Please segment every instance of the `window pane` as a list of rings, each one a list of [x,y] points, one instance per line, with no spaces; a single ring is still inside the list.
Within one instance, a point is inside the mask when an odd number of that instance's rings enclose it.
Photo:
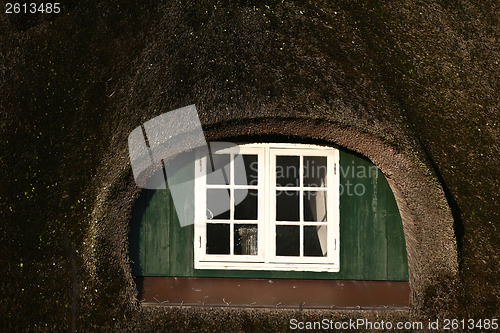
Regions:
[[[276,191],[276,221],[300,221],[299,206],[299,191]]]
[[[325,222],[327,221],[327,191],[304,191],[303,195],[304,209],[304,221]]]
[[[207,164],[207,184],[216,185],[221,185],[226,184],[227,186],[230,182],[230,154],[211,154],[206,158]]]
[[[303,183],[305,187],[326,187],[327,163],[327,157],[323,156],[304,156],[303,167]]]
[[[280,225],[276,227],[276,256],[300,256],[300,245],[299,247],[300,239],[300,226],[286,226]]]
[[[276,186],[280,186],[299,187],[299,176],[300,156],[276,156]]]
[[[258,255],[258,229],[256,224],[235,224],[234,229],[234,255]]]
[[[230,250],[230,224],[219,224],[207,223],[207,237],[206,248],[207,254],[229,254]]]
[[[230,196],[229,189],[207,189],[207,219],[230,219]]]
[[[327,226],[304,226],[304,256],[327,257]]]
[[[236,207],[235,205],[234,219],[239,220],[257,220],[258,202],[258,190],[234,189],[235,201]],[[239,204],[236,202],[241,201]]]
[[[258,155],[242,155],[244,167],[245,169],[245,173],[236,171],[236,164],[235,167],[235,184],[240,185],[254,185],[254,186],[258,185]]]

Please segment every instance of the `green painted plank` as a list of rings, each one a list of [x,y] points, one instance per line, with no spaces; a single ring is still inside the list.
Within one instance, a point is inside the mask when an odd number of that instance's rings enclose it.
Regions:
[[[388,205],[387,228],[388,250],[387,256],[388,258],[388,280],[408,280],[408,273],[407,254],[404,235],[401,218],[392,191],[387,191],[386,195],[388,199]],[[388,183],[386,187],[389,187]]]
[[[143,191],[136,201],[133,209],[129,232],[129,257],[133,276],[144,276],[143,268],[145,260],[145,253],[144,248],[145,244],[144,237],[144,233],[142,227],[144,220],[143,216],[146,208],[146,191]]]
[[[340,152],[340,190],[341,196],[340,200],[341,204],[340,217],[340,232],[341,268],[339,274],[339,278],[360,278],[363,270],[362,260],[363,244],[361,237],[363,233],[361,221],[363,217],[355,214],[360,211],[355,209],[359,204],[359,199],[354,196],[352,187],[355,174],[352,173],[355,164],[354,155]]]
[[[194,276],[194,268],[193,264],[194,260],[193,242],[194,234],[194,200],[194,188],[188,180],[193,179],[194,169],[194,163],[183,168],[178,172],[172,176],[171,181],[175,186],[175,190],[182,194],[184,201],[173,209],[171,213],[170,256],[170,263],[169,276]],[[181,226],[178,215],[182,216],[182,221],[188,221],[189,225],[185,226]],[[173,199],[170,204],[174,207]]]
[[[385,192],[386,190],[379,185],[383,176],[379,170],[377,170],[370,175],[372,197],[370,201],[371,207],[370,214],[369,214],[372,219],[372,223],[368,222],[372,225],[373,238],[372,259],[373,259],[372,263],[376,263],[371,268],[370,274],[376,279],[387,279],[387,242],[386,225],[387,205]]]
[[[171,220],[170,215],[171,206],[170,201],[170,195],[166,190],[150,191],[151,195],[146,209],[145,220],[145,231],[146,255],[144,273],[150,275],[164,275],[168,274],[169,255],[169,225]]]

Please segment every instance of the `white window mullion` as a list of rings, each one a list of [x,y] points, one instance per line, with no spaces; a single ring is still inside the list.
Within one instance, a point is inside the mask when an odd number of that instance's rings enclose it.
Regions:
[[[195,229],[194,250],[195,262],[199,262],[204,257],[206,249],[206,176],[206,159],[200,159],[195,167],[195,171],[198,170],[198,177],[195,177],[195,202],[204,203],[202,204],[195,205],[195,223],[194,227]]]
[[[265,156],[265,148],[261,147],[257,153],[257,162],[258,160],[257,168],[258,190],[258,253],[259,261],[263,261],[266,262],[266,253],[265,249],[267,248],[266,240],[266,236],[268,233],[266,229],[266,221],[267,217],[266,214],[268,211],[266,195],[266,191]]]
[[[303,180],[303,162],[304,158],[303,155],[299,155],[299,185],[300,189],[299,194],[299,212],[300,216],[299,217],[300,225],[299,229],[300,234],[299,241],[300,242],[299,247],[300,250],[299,255],[302,258],[304,255],[304,192],[303,185],[304,187]]]
[[[230,240],[229,238],[230,244],[230,255],[234,255],[234,215],[235,209],[234,192],[234,188],[233,186],[235,182],[234,179],[235,179],[234,170],[234,160],[235,156],[234,154],[230,154],[230,175],[229,180],[230,202]]]
[[[263,172],[265,176],[265,189],[264,198],[266,210],[265,215],[265,224],[266,236],[265,240],[266,244],[265,253],[265,262],[269,263],[274,260],[274,255],[276,250],[275,245],[275,237],[276,239],[275,231],[276,201],[276,194],[275,160],[273,156],[271,156],[271,152],[269,147],[265,147],[264,154],[264,168]]]
[[[328,222],[332,221],[334,214],[332,211],[333,205],[332,206],[333,195],[332,197],[333,191],[331,190],[335,187],[334,176],[334,171],[338,169],[333,158],[328,158],[327,161],[327,209],[326,213]],[[336,244],[335,236],[332,223],[327,223],[327,257],[331,263],[334,259],[334,251]]]
[[[340,182],[340,157],[339,150],[333,150],[331,154],[333,164],[335,164],[334,168],[337,172],[335,174],[329,173],[332,179],[330,187],[329,185],[330,192],[329,196],[330,204],[332,208],[327,211],[332,211],[328,217],[330,222],[329,226],[332,230],[333,234],[332,238],[334,239],[335,245],[332,256],[332,260],[336,267],[338,272],[340,269],[340,196],[339,192]]]

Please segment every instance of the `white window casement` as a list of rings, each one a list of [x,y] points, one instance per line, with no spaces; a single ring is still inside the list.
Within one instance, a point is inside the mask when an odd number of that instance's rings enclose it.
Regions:
[[[195,197],[194,269],[278,270],[338,272],[340,268],[339,209],[339,153],[337,149],[322,146],[299,144],[274,144],[268,143],[244,144],[229,148],[217,148],[217,143],[211,143],[212,154],[198,159],[196,164]],[[219,170],[217,175],[206,170]]]

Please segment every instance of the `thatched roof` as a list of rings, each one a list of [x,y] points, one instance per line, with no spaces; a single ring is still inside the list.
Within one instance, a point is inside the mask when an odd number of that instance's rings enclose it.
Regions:
[[[61,15],[2,15],[0,42],[0,173],[2,181],[0,188],[0,265],[4,269],[0,292],[0,322],[8,328],[53,328],[132,327],[157,321],[184,328],[184,320],[211,330],[218,325],[210,320],[223,313],[232,329],[262,329],[261,323],[293,315],[287,312],[245,313],[240,321],[230,320],[230,312],[169,312],[180,320],[168,319],[159,309],[142,309],[134,303],[135,288],[130,277],[126,249],[127,222],[138,191],[133,182],[127,152],[127,135],[136,127],[155,116],[186,105],[196,104],[209,139],[250,138],[255,140],[282,139],[321,142],[339,145],[367,156],[384,172],[395,192],[403,219],[409,257],[413,314],[427,318],[433,316],[490,318],[498,316],[499,232],[499,83],[498,4],[494,1],[391,2],[361,1],[198,1],[136,2],[84,1],[77,5],[64,5]],[[376,316],[361,312],[357,314],[328,313],[329,317]]]

